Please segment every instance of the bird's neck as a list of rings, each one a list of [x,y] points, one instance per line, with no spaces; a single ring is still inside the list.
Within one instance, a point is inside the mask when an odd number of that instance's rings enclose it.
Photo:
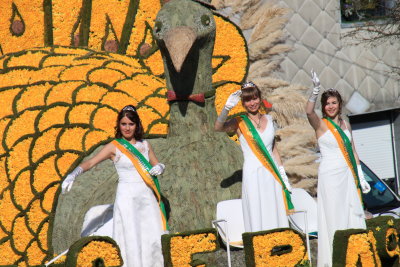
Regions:
[[[200,105],[193,102],[176,102],[171,104],[168,137],[177,137],[184,136],[188,138],[188,140],[195,141],[203,139],[204,137],[212,135],[214,132],[214,124],[217,116],[214,103],[215,98],[213,96],[212,98],[208,98],[204,104]],[[184,106],[187,105],[186,112],[182,112],[182,106]]]

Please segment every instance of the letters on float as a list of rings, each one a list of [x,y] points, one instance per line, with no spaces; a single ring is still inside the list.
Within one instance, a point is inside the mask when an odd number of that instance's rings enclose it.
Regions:
[[[390,216],[383,216],[367,220],[367,230],[361,229],[352,229],[337,231],[335,234],[333,248],[333,267],[346,266],[374,266],[378,267],[385,266],[397,266],[400,262],[399,256],[400,252],[399,237],[400,219],[395,219]],[[246,267],[261,266],[309,266],[309,262],[304,235],[295,230],[288,228],[280,228],[267,231],[263,231],[243,234],[243,241],[245,256]],[[193,261],[193,255],[199,253],[211,253],[218,250],[217,233],[214,228],[184,232],[175,234],[163,235],[162,240],[164,258],[168,267],[179,266],[207,266],[204,262]]]

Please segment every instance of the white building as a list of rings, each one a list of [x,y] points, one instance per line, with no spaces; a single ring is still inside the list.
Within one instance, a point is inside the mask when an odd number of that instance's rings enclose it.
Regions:
[[[398,78],[390,74],[391,66],[400,66],[399,44],[395,43],[387,43],[373,48],[361,45],[350,45],[355,41],[343,35],[361,23],[357,20],[360,16],[366,18],[371,14],[382,15],[385,11],[385,6],[389,7],[393,4],[393,0],[279,0],[279,4],[292,10],[286,28],[288,36],[288,44],[292,44],[293,50],[286,56],[281,65],[282,70],[276,74],[281,78],[292,83],[311,86],[310,71],[313,67],[319,75],[323,88],[336,88],[342,95],[346,104],[353,95],[354,103],[349,108],[348,112],[358,153],[361,159],[380,177],[384,179],[396,178],[395,183],[399,189],[400,127],[400,88]],[[344,5],[361,4],[358,15],[351,9],[345,14]]]

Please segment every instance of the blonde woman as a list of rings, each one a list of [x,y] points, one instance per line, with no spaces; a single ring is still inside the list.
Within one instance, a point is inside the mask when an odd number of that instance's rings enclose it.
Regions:
[[[228,98],[224,108],[215,123],[215,131],[236,132],[238,135],[244,157],[242,191],[242,201],[245,230],[248,232],[252,232],[277,228],[288,227],[287,210],[293,209],[290,196],[291,187],[281,161],[280,155],[274,143],[275,132],[272,118],[270,115],[262,113],[263,103],[260,89],[253,82],[249,82],[242,85],[242,89],[234,93]],[[227,121],[228,112],[241,100],[247,114]]]

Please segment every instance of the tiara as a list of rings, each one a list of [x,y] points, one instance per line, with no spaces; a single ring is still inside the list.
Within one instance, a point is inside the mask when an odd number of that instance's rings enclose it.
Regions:
[[[136,112],[136,109],[134,107],[127,105],[129,106],[125,106],[122,110],[124,111],[128,110],[131,111]]]
[[[241,89],[244,89],[252,87],[257,87],[253,82],[249,81],[250,82],[243,83],[241,87]]]
[[[330,88],[325,91],[338,92],[338,90],[334,88]]]

